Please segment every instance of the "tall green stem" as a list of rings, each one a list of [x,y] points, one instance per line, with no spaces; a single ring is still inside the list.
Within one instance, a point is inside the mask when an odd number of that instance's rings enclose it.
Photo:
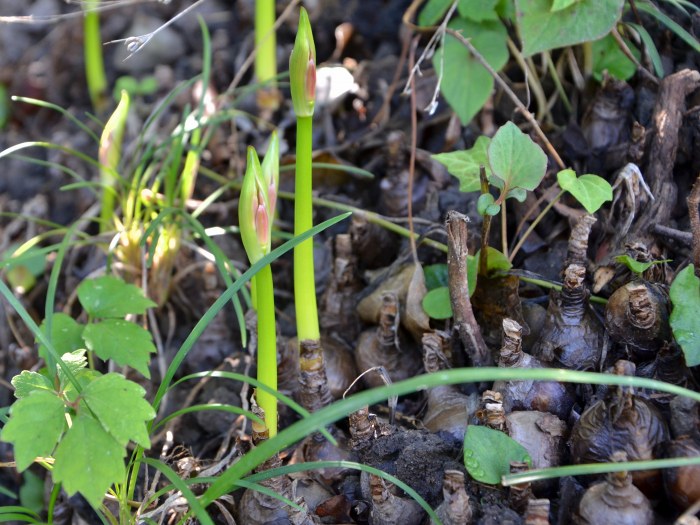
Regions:
[[[84,18],[84,54],[87,85],[93,108],[100,115],[106,108],[107,96],[106,98],[107,86],[107,81],[103,62],[102,45],[100,33],[100,23],[99,14],[96,10],[99,5],[99,0],[92,0],[86,4],[86,10]]]
[[[277,391],[277,362],[274,293],[271,269],[270,265],[266,265],[255,275],[257,306],[258,365],[257,380]],[[262,390],[256,390],[256,397],[257,403],[264,411],[266,425],[269,431],[269,437],[277,435],[277,399],[271,394]]]
[[[298,340],[312,339],[316,340],[320,338],[317,311],[314,271],[313,240],[309,239],[298,245],[294,250],[294,292]],[[312,228],[313,224],[312,215],[312,123],[313,117],[297,117],[296,173],[295,192],[296,197],[295,208],[294,231],[295,236],[300,234]]]

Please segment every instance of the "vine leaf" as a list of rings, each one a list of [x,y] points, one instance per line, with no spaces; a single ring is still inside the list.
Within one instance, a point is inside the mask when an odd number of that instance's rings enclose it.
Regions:
[[[493,91],[494,80],[491,75],[456,38],[448,35],[443,48],[439,49],[433,56],[433,63],[438,75],[442,74],[441,90],[444,97],[457,114],[463,126],[468,124],[485,103]],[[506,63],[509,56],[507,45],[507,32],[505,26],[498,20],[479,23],[462,18],[456,18],[449,23],[450,28],[461,32],[464,37],[470,39],[471,43],[494,70],[499,71]],[[468,83],[463,82],[465,78],[469,79]]]
[[[140,385],[126,379],[119,374],[109,373],[96,379],[86,386],[83,392],[83,400],[95,416],[103,428],[118,444],[124,446],[131,440],[146,448],[150,448],[150,443],[146,423],[155,417],[155,412],[149,403],[144,399],[145,391]]]
[[[36,457],[50,456],[66,426],[65,411],[65,406],[63,402],[55,393],[42,390],[36,390],[29,395],[19,399],[11,406],[11,415],[0,436],[3,441],[13,443],[17,470],[21,472],[34,462]]]
[[[488,157],[493,175],[490,182],[502,190],[502,198],[514,197],[523,201],[526,193],[517,189],[532,191],[539,185],[546,172],[547,158],[543,150],[513,123],[509,121],[499,129],[492,139],[488,148]]]
[[[574,2],[558,1],[553,7],[552,0],[516,0],[517,24],[523,47],[522,52],[525,57],[548,50],[596,40],[606,35],[620,18],[624,0],[579,0]],[[560,9],[554,11],[555,6]]]
[[[531,463],[531,459],[527,451],[524,447],[504,433],[487,427],[473,425],[469,425],[464,439],[464,458],[465,466],[471,477],[479,482],[490,484],[500,484],[502,476],[510,473],[510,463],[514,461]]]
[[[83,334],[87,348],[92,351],[103,360],[113,359],[118,365],[131,366],[147,378],[151,378],[148,366],[150,359],[150,354],[156,351],[150,332],[139,325],[120,319],[107,319],[101,322],[90,324],[85,327]]]
[[[144,314],[148,308],[156,306],[156,303],[145,297],[142,290],[136,286],[127,283],[113,276],[105,276],[95,279],[84,280],[78,287],[78,297],[82,306],[90,316],[97,318],[121,318],[129,314]]]
[[[613,194],[611,185],[604,179],[596,175],[588,174],[577,177],[575,172],[571,169],[566,169],[557,173],[557,179],[561,188],[573,195],[580,204],[590,213],[594,213],[601,207],[604,202],[613,200]]]
[[[81,334],[84,327],[68,315],[63,313],[55,313],[53,317],[50,339],[54,347],[60,355],[85,347]],[[48,361],[48,351],[44,345],[40,343],[38,352],[41,357]],[[40,329],[46,333],[46,327],[43,321]]]
[[[94,508],[99,508],[106,492],[112,484],[122,482],[125,477],[125,467],[123,459],[126,454],[125,448],[96,421],[90,414],[81,413],[75,420],[56,449],[53,476],[54,483],[61,483],[69,496],[79,491]],[[113,391],[112,399],[116,398]]]
[[[700,280],[694,275],[694,265],[690,264],[676,275],[670,289],[669,295],[673,304],[673,308],[670,318],[670,322],[674,337],[683,350],[687,366],[691,367],[700,365],[700,329],[697,322],[697,313],[700,309]]]

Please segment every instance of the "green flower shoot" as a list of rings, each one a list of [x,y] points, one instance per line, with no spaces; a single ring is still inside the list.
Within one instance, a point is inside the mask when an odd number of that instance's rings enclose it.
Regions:
[[[252,265],[270,252],[271,244],[271,210],[268,189],[256,151],[253,147],[248,147],[247,158],[247,167],[243,182],[239,204],[239,226],[244,247]],[[270,265],[266,265],[254,276],[254,300],[257,310],[258,365],[257,380],[277,391],[277,364],[274,292]],[[256,393],[257,404],[264,411],[266,424],[270,438],[277,434],[277,401],[274,396],[259,389]],[[267,157],[272,156],[269,150]]]
[[[290,57],[290,79],[292,100],[297,120],[295,203],[294,234],[298,235],[312,228],[312,124],[315,100],[316,68],[315,64],[316,54],[309,18],[305,9],[301,8],[298,30],[293,50]],[[294,292],[298,340],[317,340],[321,337],[319,331],[314,274],[313,240],[309,239],[298,245],[294,250]]]

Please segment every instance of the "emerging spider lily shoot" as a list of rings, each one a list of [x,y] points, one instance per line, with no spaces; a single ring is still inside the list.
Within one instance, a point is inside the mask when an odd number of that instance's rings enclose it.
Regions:
[[[266,182],[256,151],[253,147],[248,147],[247,158],[247,167],[242,186],[239,204],[239,226],[244,247],[252,265],[270,252],[271,244],[271,221],[272,213],[268,191],[270,184]],[[257,310],[258,368],[257,378],[263,384],[277,391],[277,364],[274,292],[270,265],[265,265],[253,278],[253,299]],[[264,411],[265,421],[269,437],[273,437],[277,432],[277,399],[271,394],[259,389],[255,394],[259,407]],[[278,172],[278,167],[269,166],[276,161],[275,149],[271,147],[265,160],[271,173]],[[272,138],[271,145],[276,140]]]
[[[294,110],[297,117],[312,117],[314,112],[316,84],[316,51],[307,11],[302,6],[300,14],[299,24],[294,47],[291,54],[289,67],[291,91]]]

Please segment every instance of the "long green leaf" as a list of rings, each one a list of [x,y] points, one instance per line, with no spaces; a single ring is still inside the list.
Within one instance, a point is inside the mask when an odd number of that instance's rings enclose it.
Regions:
[[[650,15],[655,18],[678,36],[682,40],[696,51],[700,53],[700,42],[681,26],[661,11],[654,5],[648,2],[641,2],[639,0],[636,4],[637,9]]]
[[[523,380],[540,380],[592,384],[618,385],[636,388],[647,388],[684,396],[700,402],[700,393],[665,382],[643,378],[555,369],[506,369],[490,367],[478,368],[454,369],[415,377],[390,385],[365,391],[335,403],[290,426],[252,450],[219,477],[200,498],[205,507],[221,495],[225,494],[234,483],[274,454],[300,440],[308,434],[334,422],[365,406],[380,402],[392,396],[403,395],[440,385],[481,382]]]
[[[162,426],[173,419],[192,412],[216,411],[220,411],[239,415],[243,415],[247,418],[260,424],[264,424],[263,420],[252,412],[245,410],[240,407],[232,405],[217,403],[212,403],[208,404],[199,404],[190,406],[176,411],[170,414],[156,423],[152,430],[155,430]]]

